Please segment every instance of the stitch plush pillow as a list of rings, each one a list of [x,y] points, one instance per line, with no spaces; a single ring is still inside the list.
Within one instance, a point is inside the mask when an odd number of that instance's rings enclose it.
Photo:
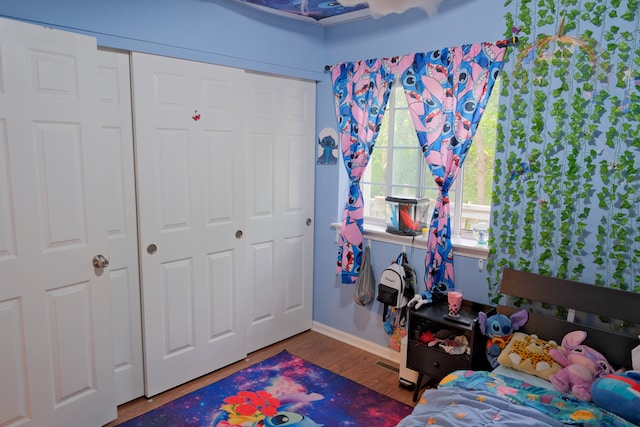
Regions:
[[[555,341],[547,341],[539,338],[535,335],[516,332],[508,344],[498,358],[498,362],[502,365],[549,380],[549,376],[559,371],[562,367],[553,359],[549,353],[549,349],[558,347]]]
[[[594,402],[599,406],[610,411],[635,424],[640,425],[640,412],[638,409],[640,406],[640,370],[634,370],[607,375],[597,378],[593,383],[591,387],[591,394]]]

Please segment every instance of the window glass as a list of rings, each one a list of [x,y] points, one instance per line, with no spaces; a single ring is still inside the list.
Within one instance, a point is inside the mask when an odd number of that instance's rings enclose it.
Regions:
[[[417,144],[417,138],[408,107],[406,105],[406,99],[403,90],[401,89],[398,91],[394,91],[396,95],[396,98],[401,98],[404,104],[404,108],[396,109],[395,113],[394,128],[394,147],[406,147],[415,148],[415,144]]]
[[[464,174],[462,183],[463,205],[461,216],[461,229],[471,230],[473,226],[481,222],[489,223],[494,170],[495,149],[496,145],[500,84],[499,78],[493,89],[486,108],[481,119],[472,144],[463,165]]]
[[[376,143],[373,154],[361,183],[365,201],[365,222],[382,223],[385,218],[385,195],[426,197],[431,200],[428,222],[432,212],[438,192],[432,176],[422,154],[411,119],[402,85],[396,82],[392,91],[387,110]],[[499,80],[493,88],[492,94],[464,163],[463,168],[449,194],[451,205],[451,221],[454,234],[469,233],[473,226],[481,222],[489,222],[492,189],[498,113]],[[461,204],[462,209],[456,209],[456,204]]]

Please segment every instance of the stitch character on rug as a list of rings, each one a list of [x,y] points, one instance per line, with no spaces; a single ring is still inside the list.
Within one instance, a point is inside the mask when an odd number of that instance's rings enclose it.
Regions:
[[[492,368],[498,367],[498,358],[500,354],[509,342],[515,331],[525,324],[528,320],[528,314],[527,310],[523,309],[514,313],[509,317],[502,314],[497,314],[487,317],[486,313],[480,312],[478,316],[479,324],[481,332],[487,337],[486,352],[487,358]]]
[[[277,398],[265,390],[260,390],[256,392],[242,391],[234,396],[230,396],[224,399],[225,404],[220,407],[221,411],[214,421],[212,425],[218,427],[244,426],[251,427],[273,427],[277,426],[300,427],[322,427],[311,419],[303,414],[291,411],[292,407],[301,402],[310,402],[323,399],[323,396],[317,393],[295,393]]]

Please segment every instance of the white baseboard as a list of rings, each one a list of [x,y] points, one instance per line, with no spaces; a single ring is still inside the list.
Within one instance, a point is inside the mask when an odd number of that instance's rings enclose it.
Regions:
[[[353,335],[318,322],[313,321],[312,330],[363,350],[396,363],[400,364],[400,353],[391,349]]]

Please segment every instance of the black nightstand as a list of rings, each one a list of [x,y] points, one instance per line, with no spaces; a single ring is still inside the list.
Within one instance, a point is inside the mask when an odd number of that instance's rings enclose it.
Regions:
[[[419,373],[413,398],[416,402],[425,376],[429,377],[431,380],[438,381],[451,372],[460,369],[489,370],[490,366],[486,357],[486,338],[480,331],[478,323],[478,312],[483,311],[489,316],[495,312],[495,308],[470,301],[464,300],[462,306],[460,317],[456,319],[448,317],[448,303],[444,301],[421,307],[419,310],[411,310],[409,314],[407,358],[406,367]],[[470,350],[469,354],[456,355],[446,352],[438,344],[431,346],[420,340],[421,335],[429,330],[435,336],[453,337],[464,335],[467,339]]]

